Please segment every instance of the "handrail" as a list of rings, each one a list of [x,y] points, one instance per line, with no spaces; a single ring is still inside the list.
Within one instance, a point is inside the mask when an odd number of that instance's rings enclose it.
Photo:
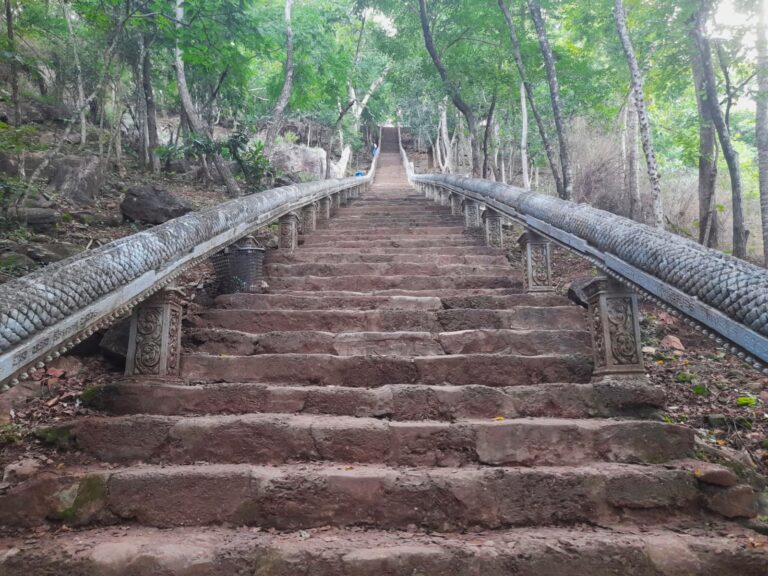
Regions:
[[[418,187],[436,186],[477,202],[584,257],[615,279],[632,287],[666,309],[683,315],[687,322],[719,342],[728,341],[731,353],[768,375],[768,270],[706,247],[684,238],[584,204],[579,204],[500,183],[451,175],[415,174],[406,153],[401,146],[401,156],[410,182]]]
[[[30,366],[40,368],[95,332],[127,314],[130,309],[169,283],[184,270],[208,256],[284,215],[341,191],[355,188],[371,182],[378,162],[375,156],[368,176],[319,181],[276,188],[225,202],[208,209],[187,214],[150,229],[118,240],[51,265],[0,286],[0,383],[12,384],[27,378]]]

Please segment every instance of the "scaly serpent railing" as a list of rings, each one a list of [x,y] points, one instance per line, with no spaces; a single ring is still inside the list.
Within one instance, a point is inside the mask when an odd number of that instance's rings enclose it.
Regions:
[[[479,203],[586,258],[608,275],[629,286],[670,312],[682,314],[686,321],[719,343],[726,343],[731,351],[744,361],[768,375],[768,271],[744,261],[711,249],[681,237],[584,204],[579,204],[495,182],[449,175],[415,174],[405,152],[401,147],[402,160],[411,183],[421,189],[430,185]]]
[[[284,215],[344,190],[354,190],[371,182],[375,172],[376,159],[367,177],[319,181],[278,188],[232,200],[202,211],[191,213],[145,231],[117,240],[99,248],[56,263],[0,286],[0,384],[6,386],[27,378],[32,368],[40,368],[94,333],[124,316],[136,305],[171,282],[184,270],[208,256]]]

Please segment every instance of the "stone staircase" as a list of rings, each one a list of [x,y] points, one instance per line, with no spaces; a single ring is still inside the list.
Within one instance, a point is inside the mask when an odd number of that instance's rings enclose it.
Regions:
[[[0,523],[30,529],[63,523],[73,528],[44,538],[0,538],[0,574],[262,575],[606,575],[767,574],[768,557],[757,536],[724,518],[751,515],[755,495],[726,469],[693,461],[694,441],[691,430],[642,418],[663,402],[645,380],[592,379],[590,340],[584,312],[556,294],[527,294],[503,253],[464,233],[461,219],[413,192],[406,182],[390,132],[385,138],[374,189],[305,239],[298,251],[275,250],[268,256],[269,295],[229,294],[187,322],[181,380],[126,381],[109,400],[113,416],[80,419],[47,436],[90,457],[95,463],[59,474],[42,475],[0,496]]]

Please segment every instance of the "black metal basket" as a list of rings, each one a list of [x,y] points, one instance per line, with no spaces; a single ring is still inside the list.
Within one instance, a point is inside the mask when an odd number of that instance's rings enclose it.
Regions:
[[[263,275],[263,265],[265,250],[253,237],[248,236],[218,252],[210,257],[216,277],[211,290],[217,295],[237,293],[257,293],[261,291],[260,286]]]

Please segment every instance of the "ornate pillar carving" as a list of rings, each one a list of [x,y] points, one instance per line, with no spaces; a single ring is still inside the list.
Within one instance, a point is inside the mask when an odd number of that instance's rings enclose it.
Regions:
[[[465,230],[474,231],[482,227],[480,216],[480,207],[478,203],[472,200],[465,200],[463,206]]]
[[[641,348],[638,301],[635,292],[616,281],[605,277],[597,277],[583,288],[588,304],[589,321],[592,338],[594,362],[594,377],[610,375],[636,375],[645,373]]]
[[[524,248],[526,254],[527,284],[527,292],[550,292],[555,290],[552,282],[551,265],[551,243],[548,239],[529,231],[522,235],[519,241],[520,245]]]
[[[131,319],[125,374],[129,376],[178,376],[180,368],[182,309],[180,291],[175,288],[164,288],[134,309]]]
[[[483,219],[485,224],[485,234],[487,246],[498,248],[503,248],[504,244],[503,234],[502,217],[499,213],[491,209],[486,209],[483,215]]]
[[[302,210],[302,233],[307,234],[316,230],[317,224],[317,208],[314,202],[306,206]]]
[[[292,252],[295,251],[298,246],[298,225],[299,217],[294,213],[289,213],[279,219],[279,233],[278,244],[280,249],[287,249]]]
[[[451,215],[456,216],[462,216],[462,198],[457,194],[451,192],[450,197]]]

